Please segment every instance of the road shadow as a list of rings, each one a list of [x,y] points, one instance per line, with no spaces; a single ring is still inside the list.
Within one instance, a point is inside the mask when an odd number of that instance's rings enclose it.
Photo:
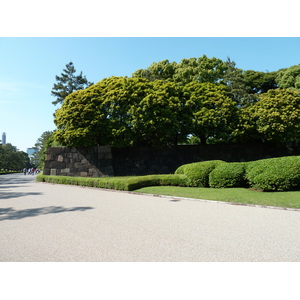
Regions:
[[[26,192],[28,193],[20,192],[4,192],[0,191],[0,199],[8,199],[21,197],[33,195],[32,196],[42,195],[44,193],[34,192]]]
[[[14,184],[18,184],[34,182],[36,180],[36,176],[34,175],[23,176],[17,175],[1,175],[0,178],[0,187],[1,185]]]
[[[67,208],[60,206],[50,206],[48,207],[35,208],[20,210],[16,210],[11,207],[7,208],[0,208],[0,221],[9,220],[18,220],[23,219],[29,217],[34,217],[42,215],[61,213],[67,212],[84,211],[92,209],[95,209],[92,207],[75,207]]]
[[[0,190],[3,189],[11,189],[15,188],[26,187],[25,185],[1,185],[0,183]]]

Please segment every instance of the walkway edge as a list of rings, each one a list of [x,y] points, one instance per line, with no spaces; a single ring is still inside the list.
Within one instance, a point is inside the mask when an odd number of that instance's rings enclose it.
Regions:
[[[168,198],[177,201],[185,200],[192,201],[196,201],[212,203],[225,204],[239,206],[244,206],[260,208],[276,209],[280,210],[293,211],[299,211],[300,213],[300,209],[295,208],[291,208],[272,206],[260,205],[250,204],[244,203],[230,202],[215,200],[210,200],[194,198],[181,197],[175,196],[163,195],[134,192],[135,191],[128,191],[109,189],[92,187],[76,185],[63,184],[59,184],[44,182],[40,182],[36,181],[36,183],[42,184],[59,185],[63,185],[73,187],[77,187],[89,189],[108,191],[113,192],[117,192],[131,194],[148,196],[164,198]]]

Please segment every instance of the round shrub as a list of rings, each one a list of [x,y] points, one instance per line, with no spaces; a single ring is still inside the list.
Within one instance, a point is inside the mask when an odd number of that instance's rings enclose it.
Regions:
[[[220,160],[214,160],[210,161],[206,161],[194,163],[186,165],[185,164],[184,173],[187,178],[187,184],[188,186],[197,187],[209,187],[209,174],[214,170],[216,166],[224,162]]]
[[[253,161],[246,163],[246,169],[245,176],[247,181],[250,186],[253,186],[255,177],[259,175],[264,172],[264,171],[270,164],[274,159],[272,158],[268,159],[264,159],[255,161]]]
[[[215,188],[241,187],[245,186],[245,163],[241,163],[237,162],[238,163],[228,163],[218,164],[214,170],[210,173],[209,178],[209,186]]]
[[[182,165],[176,169],[175,174],[184,174],[185,166],[186,168],[187,164],[183,165]]]
[[[295,190],[300,188],[300,156],[290,156],[256,161],[248,164],[246,173],[246,177],[250,185],[255,188],[260,189],[264,191],[282,191]]]

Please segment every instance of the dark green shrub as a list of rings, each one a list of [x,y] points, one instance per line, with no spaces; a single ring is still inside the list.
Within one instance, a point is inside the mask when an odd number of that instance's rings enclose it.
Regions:
[[[214,170],[210,173],[209,178],[209,186],[215,188],[241,187],[245,186],[245,163],[237,162],[235,163],[228,163],[218,164]]]
[[[41,175],[37,176],[36,180],[40,182],[46,182],[58,184],[64,184],[85,186],[92,187],[101,188],[130,191],[144,187],[149,186],[171,185],[178,186],[186,186],[186,176],[181,174],[169,174],[167,175],[153,175],[143,176],[121,177],[102,177],[98,178],[84,177],[53,176],[49,176]]]
[[[209,175],[216,166],[226,162],[224,162],[220,160],[214,160],[210,161],[206,161],[189,164],[185,165],[184,170],[184,176],[185,174],[187,178],[186,181],[188,186],[197,187],[208,187],[209,185]]]
[[[175,174],[184,174],[184,171],[186,167],[188,164],[184,164],[186,165],[182,165],[176,169]]]
[[[284,157],[261,160],[248,163],[246,173],[246,177],[249,183],[252,187],[266,191],[285,191],[299,189],[300,187],[300,156],[290,156],[288,157]]]

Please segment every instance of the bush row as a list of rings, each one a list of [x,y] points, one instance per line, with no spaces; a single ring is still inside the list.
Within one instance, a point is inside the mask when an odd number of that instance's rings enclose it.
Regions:
[[[250,187],[266,191],[281,191],[296,190],[300,189],[300,156],[291,156],[287,157],[265,159],[249,162],[244,162],[228,163],[221,161],[208,161],[189,164],[181,166],[175,171],[175,174],[182,174],[187,176],[186,182],[188,186],[209,187],[217,188],[240,187]]]
[[[77,185],[101,188],[130,191],[149,186],[172,186],[204,187],[219,188],[242,187],[250,187],[265,191],[277,191],[300,190],[300,156],[291,156],[285,157],[259,160],[250,162],[239,162],[229,163],[218,160],[200,162],[183,165],[176,170],[175,174],[161,175],[136,176],[124,177],[103,177],[99,178],[81,177],[53,176],[37,175],[37,181],[61,184]]]
[[[15,173],[20,173],[20,171],[12,171],[0,170],[0,175],[10,174]]]
[[[99,178],[83,177],[54,176],[38,175],[36,180],[40,182],[45,182],[57,184],[64,184],[86,186],[91,187],[111,189],[129,191],[135,190],[143,187],[150,186],[186,186],[186,176],[179,174],[171,174],[169,175],[155,175],[141,176],[119,177],[103,177]]]

